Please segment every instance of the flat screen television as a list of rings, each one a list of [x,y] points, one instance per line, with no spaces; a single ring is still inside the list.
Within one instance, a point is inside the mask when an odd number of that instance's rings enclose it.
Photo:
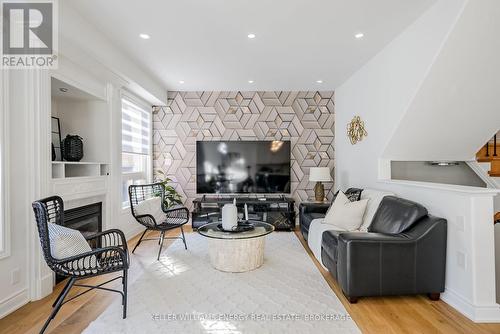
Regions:
[[[291,148],[290,141],[196,141],[196,154],[197,194],[225,193],[235,194],[240,193],[290,193],[290,164]]]

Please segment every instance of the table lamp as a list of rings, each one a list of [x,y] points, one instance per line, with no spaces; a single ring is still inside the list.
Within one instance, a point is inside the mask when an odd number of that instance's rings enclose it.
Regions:
[[[330,169],[327,167],[311,167],[309,175],[309,181],[313,182],[317,182],[314,188],[315,194],[315,200],[323,202],[325,195],[324,190],[324,186],[321,182],[331,182],[332,180],[330,173]]]

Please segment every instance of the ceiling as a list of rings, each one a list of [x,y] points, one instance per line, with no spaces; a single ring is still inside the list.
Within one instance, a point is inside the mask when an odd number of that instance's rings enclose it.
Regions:
[[[165,85],[168,90],[329,90],[337,87],[430,7],[436,0],[206,0],[105,0],[72,0],[71,4],[88,22],[94,25],[144,70]],[[138,37],[142,32],[152,36],[148,41]],[[364,38],[356,39],[354,35],[360,32],[364,33]],[[257,37],[251,40],[246,36],[252,32]]]
[[[98,100],[98,98],[69,84],[51,76],[51,97],[57,99],[70,100],[87,101],[94,100]]]

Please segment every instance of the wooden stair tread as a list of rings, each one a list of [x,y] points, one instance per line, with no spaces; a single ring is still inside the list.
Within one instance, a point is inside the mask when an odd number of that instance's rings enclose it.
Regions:
[[[492,177],[500,177],[500,172],[490,172],[492,171],[488,172],[488,174]]]
[[[475,159],[479,162],[489,162],[499,160],[500,162],[500,156],[495,157],[491,157],[492,156],[488,157],[478,157]]]

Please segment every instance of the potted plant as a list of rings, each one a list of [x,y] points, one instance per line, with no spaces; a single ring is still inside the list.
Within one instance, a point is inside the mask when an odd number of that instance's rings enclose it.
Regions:
[[[157,180],[162,186],[164,190],[164,207],[168,209],[174,206],[183,204],[181,195],[177,192],[173,186],[168,183],[172,183],[172,179],[167,176],[161,169],[156,171],[157,176]]]

